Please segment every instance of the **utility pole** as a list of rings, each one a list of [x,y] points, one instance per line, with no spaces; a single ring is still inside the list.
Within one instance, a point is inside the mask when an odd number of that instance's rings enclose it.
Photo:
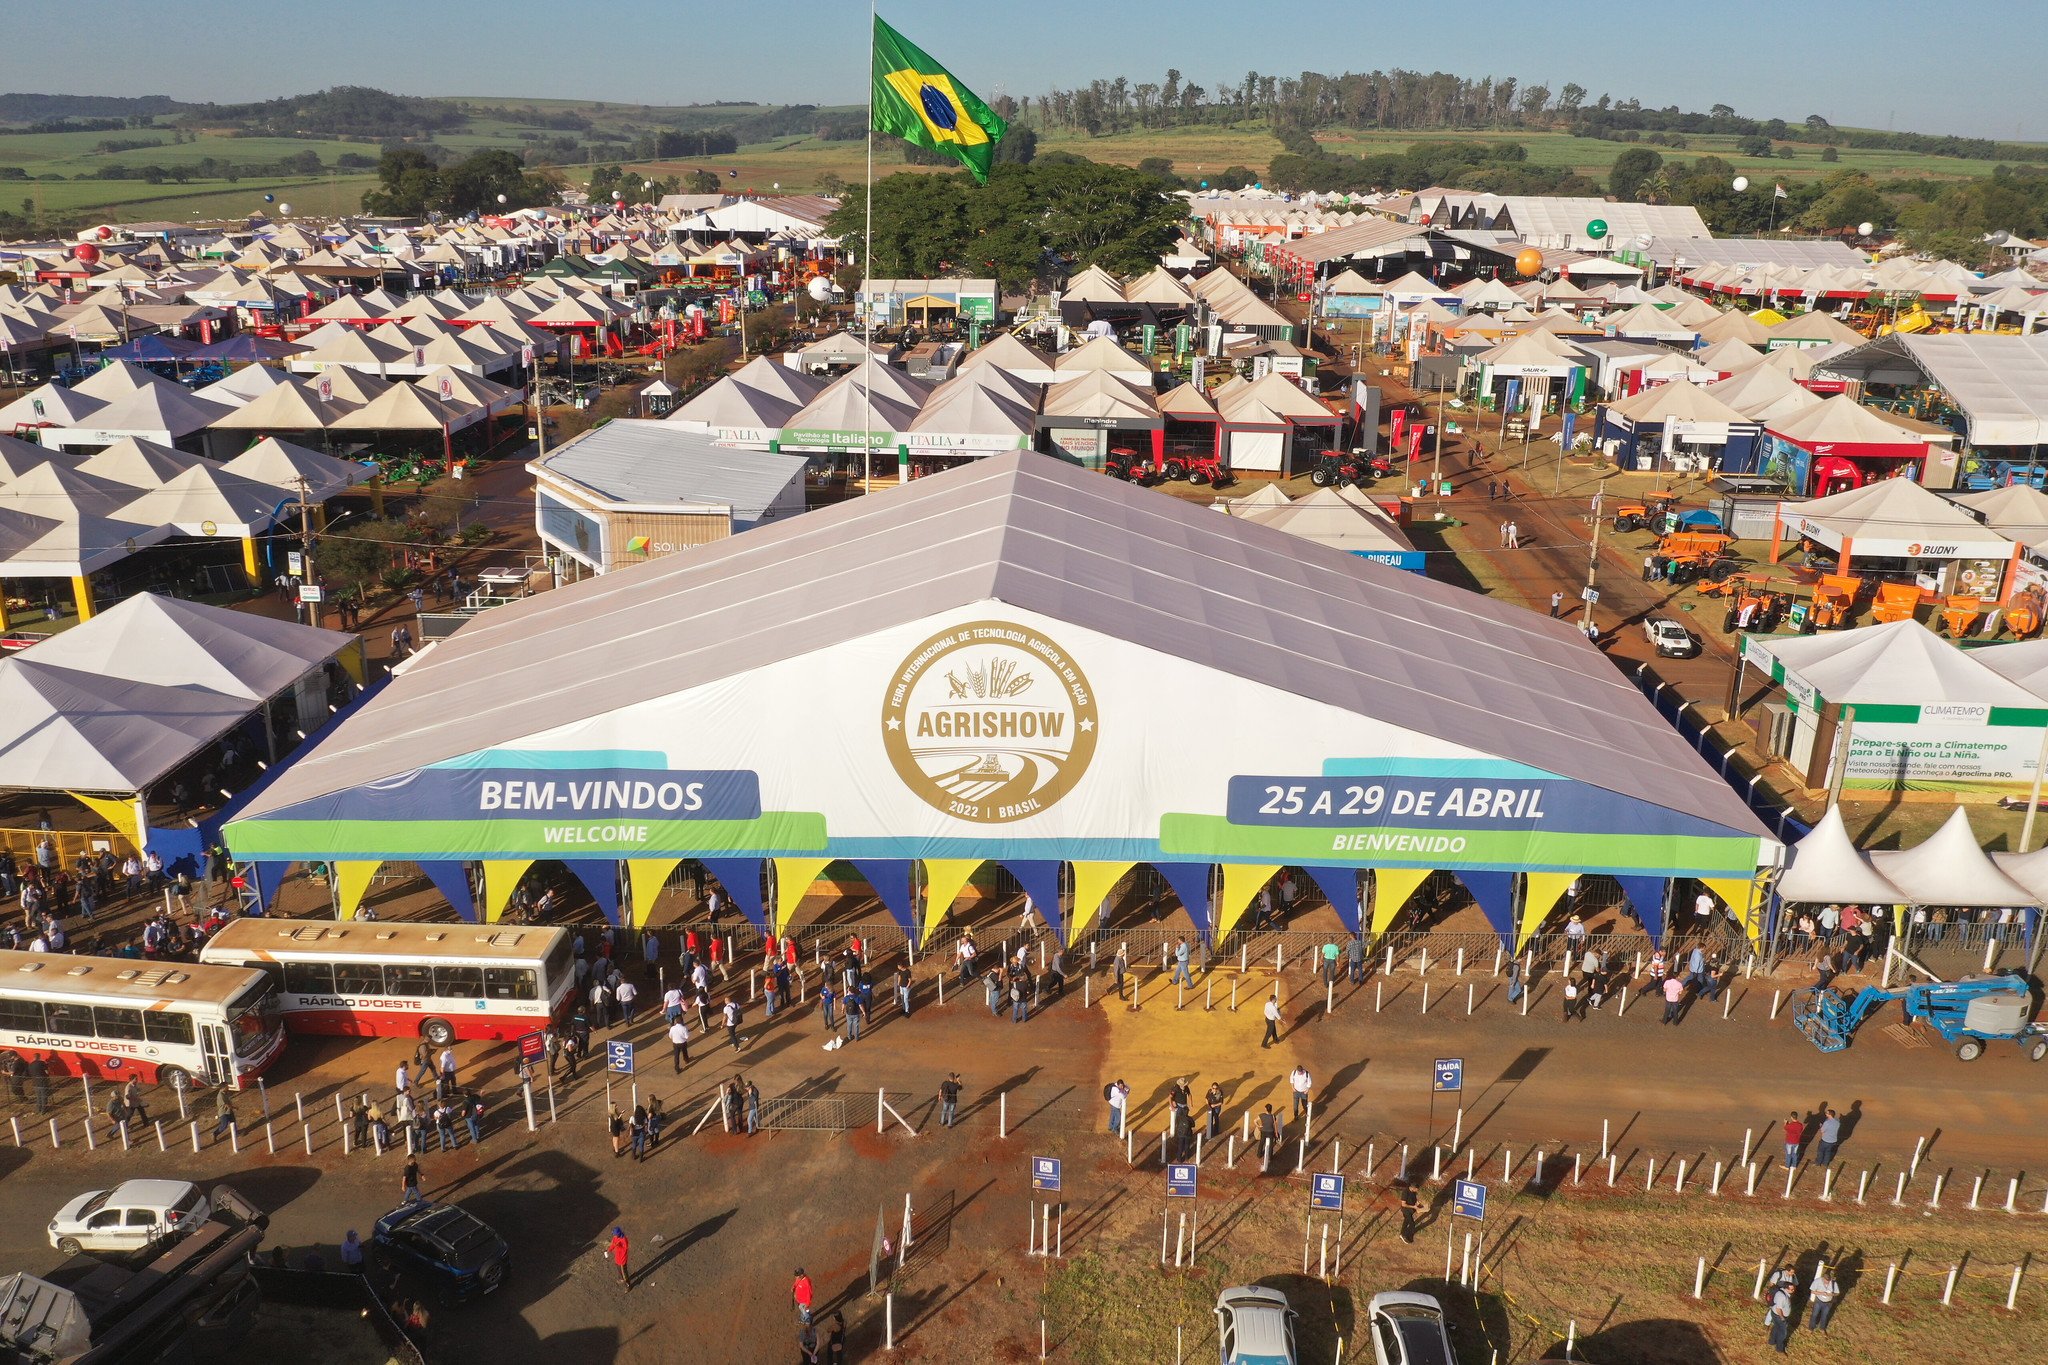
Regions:
[[[1592,530],[1589,539],[1589,554],[1584,599],[1582,630],[1592,639],[1593,607],[1597,584],[1598,549],[1601,529],[1604,489],[1604,485],[1598,487],[1592,504]]]
[[[302,477],[297,480],[301,549],[301,603],[305,606],[309,625],[321,626],[322,601],[306,601],[303,591],[305,585],[314,585],[319,593],[314,566],[313,545],[310,527],[311,506],[307,481]]]

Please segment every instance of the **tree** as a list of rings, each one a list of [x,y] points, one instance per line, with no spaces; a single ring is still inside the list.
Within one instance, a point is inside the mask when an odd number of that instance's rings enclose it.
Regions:
[[[412,538],[404,523],[391,519],[375,519],[353,524],[344,533],[322,536],[317,547],[317,566],[323,578],[362,599],[377,584],[384,572],[395,563],[395,550]]]
[[[1771,153],[1771,142],[1768,137],[1760,135],[1749,135],[1738,139],[1736,146],[1738,153],[1746,157],[1768,157]]]
[[[1840,162],[1840,155],[1838,149],[1832,145],[1823,146],[1819,159],[1823,162],[1830,163]]]
[[[1558,107],[1560,113],[1569,117],[1578,111],[1588,93],[1585,88],[1575,83],[1566,83],[1559,92]]]
[[[999,164],[1029,165],[1035,158],[1037,153],[1037,134],[1033,129],[1013,126],[997,145],[993,161]]]
[[[384,153],[378,165],[379,188],[364,193],[362,209],[373,216],[417,217],[425,214],[440,192],[439,172],[432,160],[421,151],[410,147],[394,147]]]
[[[1164,157],[1154,156],[1141,159],[1136,168],[1139,173],[1163,180],[1174,180],[1174,162]]]
[[[1819,230],[1829,230],[1853,227],[1865,221],[1888,228],[1895,220],[1895,212],[1867,176],[1851,172],[1834,177],[1823,194],[1797,219],[1801,226]]]
[[[1626,201],[1638,199],[1644,183],[1663,166],[1663,158],[1659,153],[1646,147],[1634,146],[1625,149],[1617,156],[1610,170],[1609,191],[1618,199]]]
[[[1724,103],[1717,103],[1711,106],[1709,113],[1710,117],[1715,120],[1727,120],[1735,117],[1736,113],[1734,108]]]
[[[720,183],[717,173],[702,169],[695,169],[683,181],[690,193],[702,195],[719,193]]]
[[[834,172],[827,171],[819,176],[816,185],[817,191],[821,196],[836,197],[845,191],[846,183],[843,178]]]

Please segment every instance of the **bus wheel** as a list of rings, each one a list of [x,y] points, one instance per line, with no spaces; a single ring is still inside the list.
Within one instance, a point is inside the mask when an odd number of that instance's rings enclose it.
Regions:
[[[167,1086],[175,1091],[188,1092],[191,1088],[191,1078],[188,1072],[182,1068],[173,1066],[159,1068],[158,1083]]]
[[[450,1045],[456,1040],[456,1034],[450,1022],[443,1018],[435,1017],[424,1020],[421,1030],[423,1037],[435,1047],[445,1047]]]

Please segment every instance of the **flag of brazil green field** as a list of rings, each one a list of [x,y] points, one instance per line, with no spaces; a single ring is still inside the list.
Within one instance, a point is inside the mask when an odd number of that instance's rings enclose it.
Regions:
[[[980,183],[987,181],[995,147],[1006,132],[1006,123],[943,67],[877,17],[874,28],[872,126],[877,131],[893,134],[915,145],[948,154],[962,161]]]

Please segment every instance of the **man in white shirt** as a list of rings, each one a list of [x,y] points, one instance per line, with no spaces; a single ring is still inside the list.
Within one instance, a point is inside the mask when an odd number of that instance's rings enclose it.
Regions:
[[[614,993],[622,1015],[620,1022],[622,1027],[630,1027],[633,1021],[634,1008],[637,997],[637,988],[630,979],[621,977],[617,982]]]
[[[1110,1084],[1108,1091],[1109,1116],[1108,1127],[1112,1136],[1123,1136],[1124,1124],[1129,1091],[1127,1085],[1120,1079]]]
[[[397,1094],[402,1095],[409,1093],[411,1078],[409,1067],[405,1062],[401,1061],[396,1067],[394,1079],[394,1089]]]
[[[672,1048],[672,1063],[675,1074],[680,1074],[681,1069],[689,1060],[687,1044],[690,1036],[686,1025],[682,1020],[679,1007],[673,1018],[667,1034]]]
[[[1277,991],[1266,1000],[1264,1008],[1265,1029],[1261,1044],[1262,1049],[1279,1042],[1279,1027],[1281,1013]]]
[[[1301,1118],[1309,1105],[1312,1086],[1311,1074],[1304,1065],[1299,1065],[1289,1074],[1290,1085],[1293,1095],[1293,1118],[1297,1120]]]

